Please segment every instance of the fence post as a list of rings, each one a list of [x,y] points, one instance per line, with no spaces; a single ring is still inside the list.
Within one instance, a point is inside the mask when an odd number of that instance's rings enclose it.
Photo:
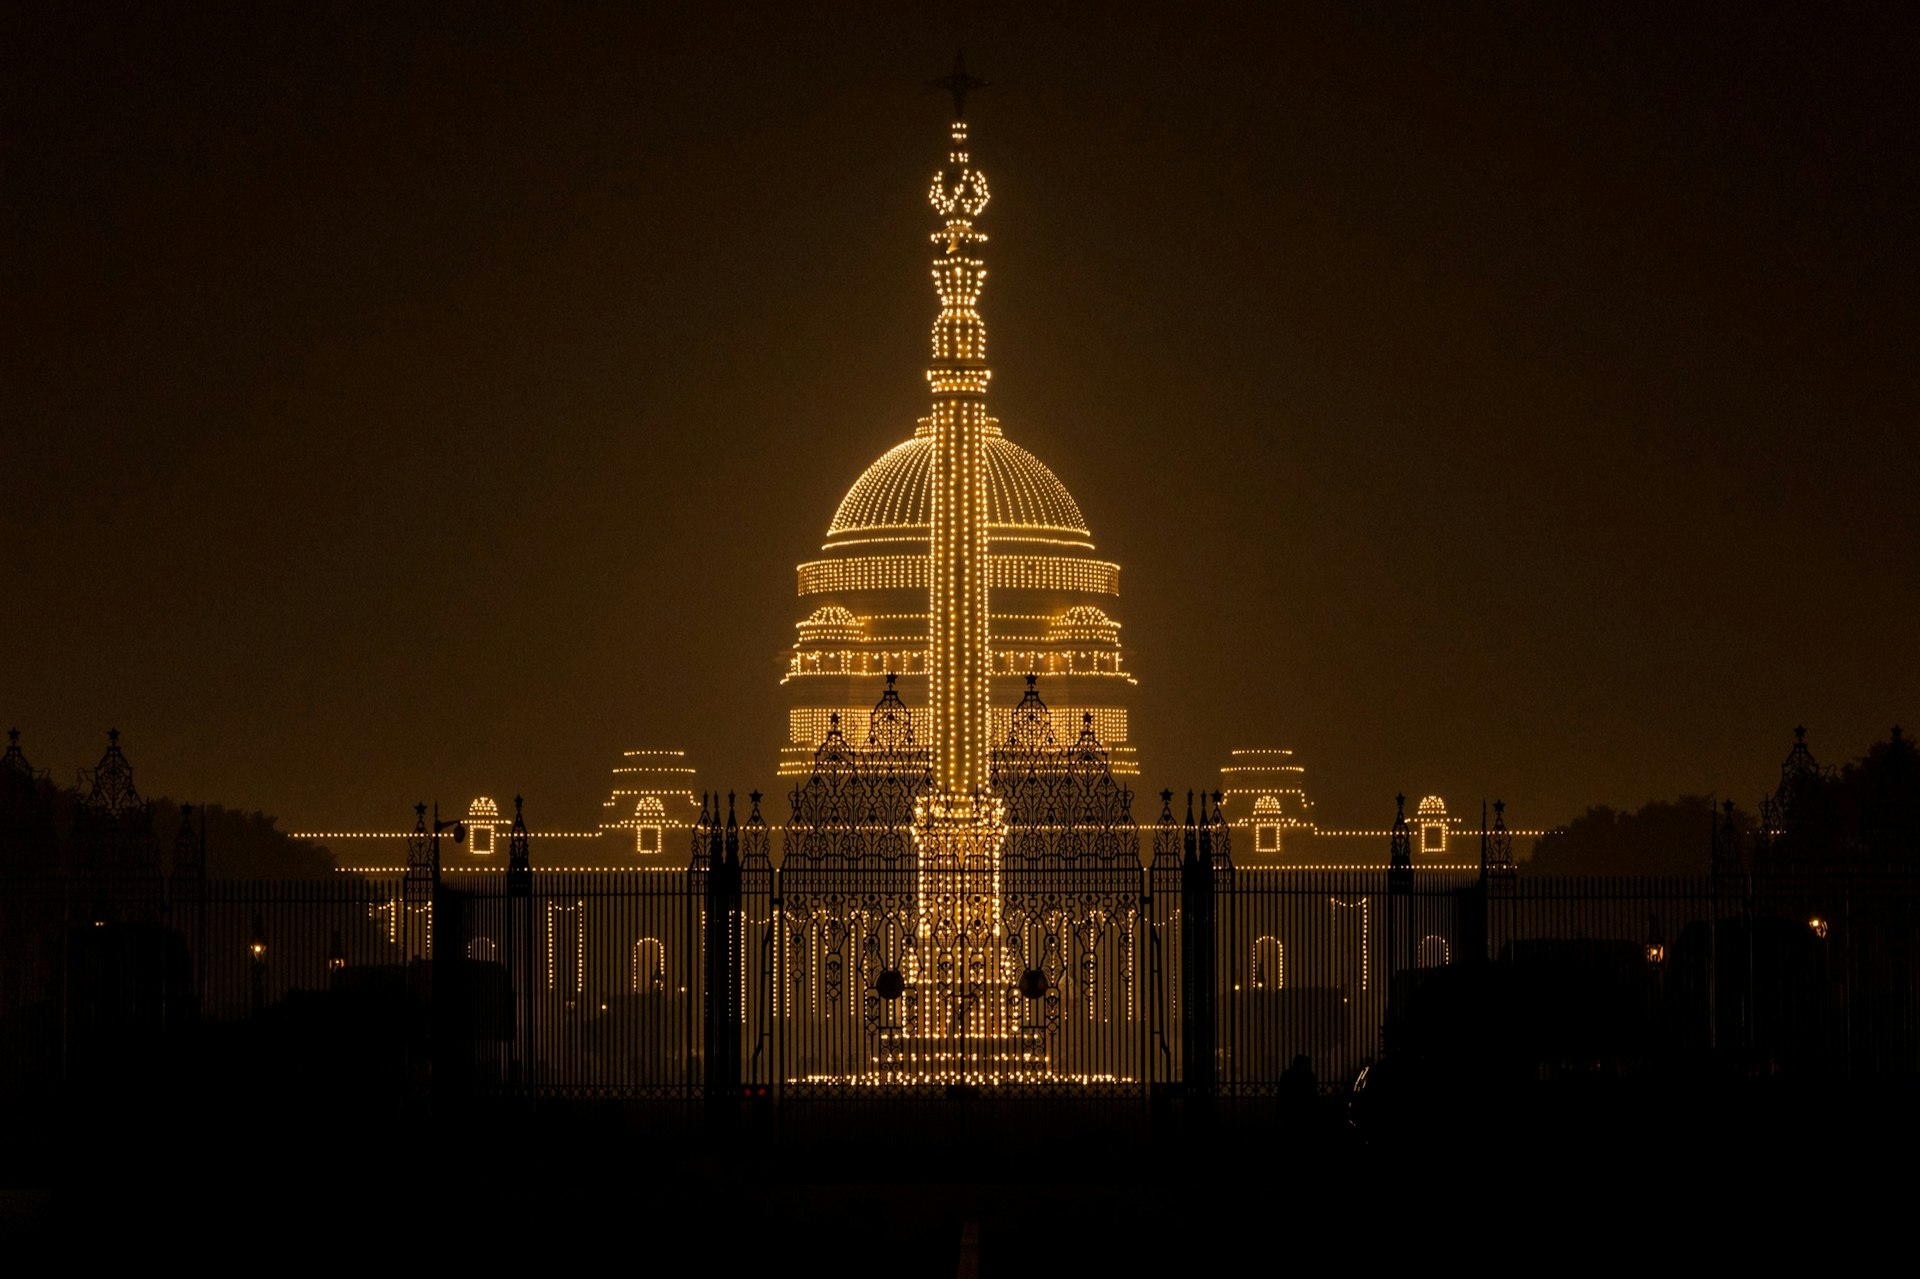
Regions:
[[[753,1041],[750,1051],[744,1048],[742,1085],[756,1093],[756,1123],[764,1112],[774,1084],[772,1038],[776,1029],[773,1019],[773,988],[774,952],[780,901],[771,861],[769,833],[761,813],[761,792],[749,793],[750,812],[740,839],[739,866],[742,939],[740,961],[745,967],[741,985],[743,1005],[740,1020],[743,1030],[751,1018]],[[750,934],[751,903],[766,909],[765,927],[757,942]]]
[[[1192,806],[1193,794],[1189,791],[1187,816],[1183,832],[1184,856],[1182,866],[1181,901],[1183,1091],[1189,1114],[1201,1119],[1208,1113],[1217,1081],[1217,989],[1211,828],[1204,822],[1196,829]]]
[[[1147,921],[1146,964],[1148,983],[1144,1076],[1148,1081],[1148,1100],[1156,1121],[1160,1120],[1165,1098],[1178,1086],[1179,1065],[1173,1057],[1170,1005],[1176,998],[1184,1009],[1180,983],[1185,977],[1169,974],[1169,965],[1178,965],[1184,974],[1184,949],[1174,954],[1165,937],[1168,927],[1177,927],[1184,870],[1171,808],[1172,790],[1162,790],[1163,808],[1154,831],[1152,856],[1146,874],[1146,896],[1143,908]],[[1184,1022],[1179,1042],[1184,1053]]]
[[[198,1021],[200,1010],[201,972],[205,951],[206,883],[206,814],[202,811],[198,833],[194,829],[194,810],[192,804],[183,804],[167,886],[166,902],[168,925],[185,949],[184,965],[177,969],[170,962],[166,974],[169,985],[166,995],[165,1020],[170,1037],[177,1038],[180,1027]],[[184,979],[184,988],[175,988],[171,983],[176,976]]]
[[[430,1031],[431,989],[431,914],[438,881],[437,844],[428,833],[425,802],[416,805],[417,825],[408,838],[408,861],[399,902],[398,936],[401,943],[405,988],[408,996],[407,1019],[403,1027],[406,1085],[411,1094],[431,1088],[431,1044]],[[422,1024],[428,1025],[426,1052],[422,1053]]]
[[[740,889],[738,827],[730,810],[724,830],[718,819],[718,795],[714,797],[714,819],[709,823],[704,893],[705,929],[703,967],[705,986],[703,1005],[704,1094],[708,1120],[717,1127],[731,1126],[740,1101]]]
[[[1209,893],[1209,931],[1219,936],[1221,908],[1217,903],[1224,903],[1228,972],[1224,987],[1217,979],[1212,986],[1217,1000],[1222,993],[1230,997],[1224,1042],[1217,1037],[1217,1012],[1213,1015],[1215,1035],[1212,1042],[1218,1045],[1227,1071],[1225,1082],[1230,1100],[1237,1102],[1241,1049],[1240,1010],[1243,1002],[1240,963],[1241,936],[1238,923],[1238,901],[1227,825],[1222,812],[1223,793],[1214,791],[1210,818],[1206,814],[1206,795],[1202,796],[1204,826],[1202,848],[1208,849],[1206,882]],[[1220,1081],[1216,1065],[1215,1072],[1216,1087]],[[1220,952],[1215,948],[1208,953],[1217,956]]]
[[[1400,1019],[1404,1013],[1405,994],[1397,988],[1405,984],[1396,980],[1400,965],[1402,932],[1404,927],[1407,957],[1412,958],[1412,871],[1410,831],[1404,815],[1405,795],[1396,794],[1396,816],[1390,838],[1390,857],[1388,879],[1387,964],[1387,1007],[1382,1047],[1389,1051],[1398,1046]]]
[[[506,877],[507,909],[507,968],[516,993],[513,1009],[512,1056],[509,1065],[509,1089],[531,1094],[532,1038],[535,1001],[534,955],[535,939],[528,834],[523,815],[523,797],[515,795],[515,815],[509,838],[509,862]]]

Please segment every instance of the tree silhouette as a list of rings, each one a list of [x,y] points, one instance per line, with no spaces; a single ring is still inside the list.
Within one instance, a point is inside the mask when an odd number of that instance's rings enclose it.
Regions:
[[[1652,800],[1631,813],[1603,805],[1589,808],[1558,831],[1535,840],[1531,858],[1524,865],[1530,874],[1599,875],[1699,875],[1708,869],[1712,834],[1718,819],[1713,801],[1706,796],[1684,795],[1674,800]],[[1736,825],[1745,833],[1755,824],[1750,815],[1736,811]]]

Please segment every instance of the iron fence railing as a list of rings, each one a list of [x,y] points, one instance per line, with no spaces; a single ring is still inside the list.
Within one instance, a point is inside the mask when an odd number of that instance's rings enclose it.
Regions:
[[[910,855],[786,862],[721,857],[686,870],[444,877],[424,883],[398,876],[269,883],[87,878],[7,881],[0,905],[0,1079],[14,1095],[100,1077],[106,1065],[207,1043],[207,1035],[314,1023],[367,1049],[351,1060],[402,1087],[459,1093],[807,1104],[931,1091],[1027,1096],[1257,1100],[1352,1078],[1384,1057],[1514,1079],[1654,1075],[1708,1061],[1749,1074],[1905,1078],[1920,1074],[1920,877],[1797,874],[1666,879],[1577,879],[1236,867],[1163,847],[1151,861],[1007,859],[996,869],[922,874]]]

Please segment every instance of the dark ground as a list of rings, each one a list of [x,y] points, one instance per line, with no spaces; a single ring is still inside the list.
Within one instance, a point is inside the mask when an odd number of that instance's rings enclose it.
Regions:
[[[1617,1082],[1516,1098],[1498,1109],[1433,1106],[1388,1130],[1356,1131],[1338,1097],[1297,1112],[1217,1113],[1209,1126],[1171,1106],[1154,1120],[1142,1107],[992,1111],[975,1102],[795,1115],[777,1130],[750,1114],[716,1135],[695,1110],[604,1102],[450,1108],[325,1098],[295,1110],[259,1102],[216,1108],[185,1098],[9,1110],[0,1220],[29,1257],[89,1263],[195,1253],[282,1268],[284,1258],[326,1256],[482,1264],[639,1264],[656,1257],[713,1274],[762,1269],[897,1275],[1107,1273],[1384,1262],[1400,1258],[1440,1265],[1464,1248],[1531,1264],[1573,1265],[1611,1255],[1666,1268],[1689,1250],[1778,1261],[1799,1250],[1856,1249],[1903,1221],[1914,1127],[1911,1089],[1827,1088],[1758,1081],[1710,1090],[1629,1088]]]

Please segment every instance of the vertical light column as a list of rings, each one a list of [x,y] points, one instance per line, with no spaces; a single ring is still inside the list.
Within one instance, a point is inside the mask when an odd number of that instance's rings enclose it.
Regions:
[[[943,251],[931,269],[941,308],[933,328],[929,385],[933,392],[930,533],[930,699],[935,731],[935,781],[949,808],[964,809],[987,790],[989,772],[988,710],[990,663],[985,394],[991,375],[985,363],[985,330],[977,305],[987,271],[977,249],[987,238],[972,225],[989,200],[984,177],[971,167],[964,120],[953,124],[948,165],[934,180],[929,201],[945,223],[933,240]]]
[[[917,1005],[921,1037],[947,1045],[928,1049],[928,1064],[939,1078],[988,1077],[1002,1066],[986,1060],[987,1044],[1003,1040],[1012,1008],[1000,918],[1000,856],[1006,828],[1001,806],[990,794],[989,687],[990,668],[988,502],[985,330],[977,305],[987,271],[978,249],[986,240],[973,224],[989,200],[985,179],[970,163],[965,122],[955,120],[947,165],[935,178],[928,198],[944,224],[932,239],[939,250],[931,271],[941,305],[932,333],[929,575],[929,698],[933,724],[934,787],[916,821],[919,885]]]

